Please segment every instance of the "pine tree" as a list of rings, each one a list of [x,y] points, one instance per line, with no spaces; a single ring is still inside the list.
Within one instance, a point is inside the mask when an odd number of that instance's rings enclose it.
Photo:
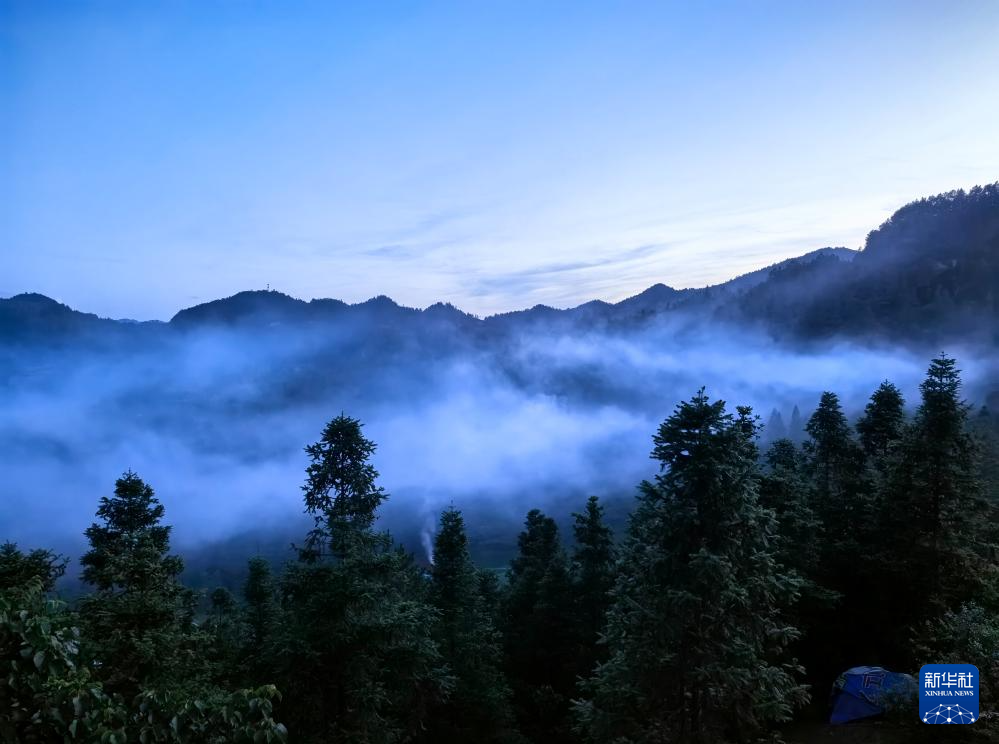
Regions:
[[[760,504],[774,512],[777,522],[774,544],[776,561],[784,570],[793,571],[800,581],[800,593],[795,604],[787,609],[787,615],[794,625],[800,629],[802,636],[792,647],[793,652],[800,657],[812,680],[823,686],[829,677],[840,672],[841,635],[831,625],[843,619],[831,611],[842,597],[818,582],[828,580],[828,572],[821,570],[822,525],[812,506],[811,489],[804,456],[788,438],[773,443],[764,457],[765,468],[760,480]]]
[[[342,414],[326,424],[320,440],[304,448],[310,459],[306,472],[306,483],[302,486],[306,510],[315,518],[316,526],[308,539],[305,554],[307,558],[320,557],[327,546],[337,557],[343,557],[355,538],[364,536],[373,526],[376,510],[386,497],[383,489],[376,485],[377,472],[369,461],[376,448],[375,443],[363,436],[361,422]]]
[[[568,711],[575,684],[575,662],[574,623],[568,562],[560,542],[556,522],[535,508],[527,514],[524,531],[518,536],[518,553],[511,563],[503,606],[503,630],[507,675],[513,691],[515,710],[520,729],[531,741],[566,741],[569,736]]]
[[[863,451],[853,438],[852,431],[835,392],[824,392],[806,427],[809,438],[804,444],[805,470],[810,486],[811,507],[821,522],[818,564],[812,577],[814,583],[839,595],[835,612],[822,614],[807,621],[809,636],[805,645],[818,644],[818,651],[804,654],[812,672],[826,677],[837,674],[851,659],[882,655],[882,630],[889,626],[871,621],[880,617],[883,579],[881,562],[874,558],[882,549],[878,523],[879,514],[877,490],[869,475]],[[855,638],[848,649],[842,643],[827,647],[826,640],[837,635]]]
[[[772,444],[765,456],[766,469],[760,480],[760,504],[773,510],[777,519],[777,533],[775,543],[777,560],[784,566],[795,571],[801,577],[813,576],[819,563],[819,551],[821,524],[812,507],[804,459],[790,439],[779,439]]]
[[[690,402],[683,402],[658,430],[653,455],[662,469],[655,481],[641,484],[637,507],[631,518],[607,626],[608,660],[584,686],[585,699],[576,704],[579,732],[591,742],[707,742],[746,741],[775,722],[788,720],[794,708],[806,699],[805,689],[795,681],[796,665],[783,661],[785,647],[798,635],[783,619],[779,609],[791,601],[797,589],[796,580],[781,573],[774,557],[774,521],[771,512],[757,504],[756,424],[748,408],[739,408],[737,417],[725,412],[723,401],[710,402],[702,390]]]
[[[603,517],[604,511],[597,496],[592,496],[587,499],[584,513],[573,513],[575,546],[572,557],[572,575],[575,606],[576,625],[580,648],[577,654],[577,673],[583,676],[590,675],[598,661],[603,661],[604,648],[597,643],[604,626],[606,613],[610,605],[610,592],[616,576],[616,554],[612,531],[605,523]]]
[[[788,435],[787,428],[784,423],[783,418],[780,412],[777,408],[773,408],[771,414],[764,430],[764,434],[766,439],[771,442],[786,438]]]
[[[439,530],[434,542],[434,561],[431,573],[431,600],[441,616],[434,636],[454,679],[453,690],[448,700],[430,718],[427,740],[435,742],[497,742],[509,739],[512,725],[512,717],[509,700],[510,692],[501,674],[502,654],[500,639],[480,592],[480,578],[469,554],[463,518],[460,511],[450,507],[442,513]]]
[[[411,740],[423,727],[428,714],[451,686],[433,637],[437,611],[429,604],[427,583],[404,551],[395,549],[388,534],[374,532],[375,509],[387,496],[376,484],[377,472],[368,460],[376,445],[362,435],[359,421],[341,415],[327,425],[319,442],[306,448],[311,460],[306,472],[305,505],[317,523],[299,563],[288,566],[281,580],[282,620],[271,656],[287,701],[285,716],[298,741],[397,742]]]
[[[801,414],[798,406],[794,405],[790,419],[787,436],[794,444],[799,444],[805,440],[805,429]]]
[[[884,381],[872,395],[863,415],[857,423],[856,427],[862,448],[878,469],[883,472],[887,469],[889,456],[892,449],[902,438],[905,431],[904,399],[899,389],[889,381]]]
[[[823,523],[825,535],[823,561],[833,573],[854,561],[858,545],[865,542],[864,530],[871,527],[874,514],[868,486],[865,482],[863,452],[852,438],[851,429],[835,393],[824,392],[816,409],[805,426],[809,439],[803,446],[813,486],[812,507]]]
[[[995,549],[992,543],[995,508],[983,498],[975,440],[968,429],[969,408],[960,397],[961,379],[954,359],[942,355],[932,360],[925,379],[920,385],[921,402],[903,445],[903,452],[891,486],[890,528],[901,585],[908,588],[908,601],[898,602],[909,614],[910,622],[934,617],[949,609],[954,610],[993,582],[994,566],[989,559]]]
[[[178,581],[184,562],[177,556],[169,555],[170,527],[161,524],[165,509],[155,497],[153,490],[130,470],[116,481],[114,496],[101,498],[97,515],[100,520],[85,531],[91,549],[81,559],[83,580],[97,590],[81,602],[84,640],[89,653],[98,661],[99,674],[109,692],[120,693],[128,700],[146,686],[169,686],[182,678],[189,680],[197,669],[193,620],[196,597]]]

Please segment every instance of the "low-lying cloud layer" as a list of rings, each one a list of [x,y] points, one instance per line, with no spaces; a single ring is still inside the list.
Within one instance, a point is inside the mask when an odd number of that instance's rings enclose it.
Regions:
[[[484,543],[511,541],[524,512],[536,505],[564,517],[593,493],[626,504],[638,482],[656,472],[649,454],[652,433],[678,402],[705,385],[710,396],[753,406],[765,421],[775,406],[787,419],[796,404],[806,418],[824,389],[840,392],[849,413],[857,413],[872,390],[886,377],[902,387],[912,404],[929,357],[924,353],[843,345],[808,351],[790,349],[742,331],[677,331],[667,325],[635,332],[533,332],[496,343],[454,343],[443,349],[425,341],[403,350],[381,342],[376,328],[320,336],[291,328],[256,330],[202,330],[168,334],[148,345],[110,352],[71,348],[0,352],[0,472],[0,536],[31,546],[51,546],[78,555],[100,496],[110,494],[116,476],[131,468],[154,486],[174,527],[174,547],[185,552],[251,534],[240,544],[251,553],[266,534],[280,535],[283,546],[303,533],[301,486],[306,459],[302,447],[316,438],[325,422],[342,411],[359,418],[379,447],[374,460],[390,497],[381,522],[421,554],[441,508],[452,503],[463,509]],[[970,398],[980,394],[990,362],[952,349],[959,356]]]

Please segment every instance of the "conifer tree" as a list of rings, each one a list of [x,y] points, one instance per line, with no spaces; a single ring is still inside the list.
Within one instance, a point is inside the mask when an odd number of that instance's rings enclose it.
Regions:
[[[577,655],[576,672],[582,676],[588,676],[603,657],[603,646],[598,646],[598,637],[602,633],[607,610],[610,605],[610,592],[616,576],[616,554],[612,531],[605,523],[603,517],[604,511],[597,496],[589,496],[583,513],[573,513],[575,546],[572,557],[572,575],[575,604],[574,612],[580,649]]]
[[[774,522],[772,513],[757,503],[756,424],[748,408],[739,408],[737,417],[725,412],[723,401],[711,402],[701,390],[692,400],[681,403],[655,434],[653,455],[662,469],[654,482],[642,482],[637,507],[631,518],[607,626],[609,659],[583,687],[584,699],[576,704],[578,730],[590,742],[717,742],[749,740],[775,722],[788,720],[794,708],[806,700],[805,689],[794,680],[799,669],[783,656],[786,645],[798,635],[780,614],[797,590],[797,580],[781,573],[774,557]]]
[[[771,442],[786,438],[788,435],[787,428],[784,423],[783,418],[780,412],[777,408],[773,408],[771,414],[764,430],[765,438]]]
[[[766,469],[760,480],[760,504],[773,510],[777,519],[776,550],[775,556],[780,563],[803,577],[813,576],[819,561],[819,550],[821,525],[812,507],[803,456],[790,439],[779,439],[771,445],[765,456]]]
[[[509,740],[512,724],[509,691],[502,674],[502,652],[500,638],[487,609],[480,591],[480,578],[469,554],[463,518],[460,511],[450,507],[441,514],[439,530],[434,541],[434,561],[431,573],[431,600],[440,616],[435,635],[438,645],[454,679],[451,696],[429,719],[427,741],[463,743],[471,741],[496,742]]]
[[[81,559],[83,580],[95,588],[95,593],[85,598],[81,604],[84,638],[88,651],[98,662],[99,674],[108,692],[120,693],[128,700],[146,686],[168,687],[182,677],[189,680],[196,668],[193,629],[195,596],[178,581],[184,565],[180,557],[169,554],[170,527],[161,524],[165,509],[155,497],[153,489],[130,470],[115,482],[114,496],[102,497],[97,514],[100,520],[85,531],[91,548]]]
[[[955,360],[943,354],[933,360],[920,387],[921,402],[903,445],[902,459],[896,471],[892,485],[889,530],[895,551],[893,563],[898,568],[900,585],[907,587],[908,601],[899,601],[898,606],[908,612],[910,622],[933,618],[976,596],[979,590],[993,582],[995,569],[990,559],[995,548],[992,543],[995,508],[983,498],[975,440],[968,429],[968,407],[960,397],[961,380]]]
[[[882,656],[883,637],[880,629],[888,626],[871,621],[880,617],[883,579],[881,563],[875,559],[882,549],[878,526],[879,513],[876,481],[870,478],[863,450],[853,437],[853,433],[835,392],[824,392],[806,427],[808,438],[802,447],[805,457],[805,471],[810,484],[811,506],[821,523],[818,563],[812,578],[815,583],[838,595],[835,612],[821,614],[807,622],[810,637],[806,644],[819,643],[820,652],[805,654],[811,671],[825,677],[838,673],[843,665],[858,657]],[[854,639],[849,648],[841,644],[826,645],[835,634],[846,635]]]
[[[375,443],[363,436],[361,422],[342,413],[326,425],[320,440],[304,448],[310,459],[306,472],[306,483],[302,486],[306,511],[314,517],[316,525],[307,542],[303,557],[310,559],[321,557],[327,547],[335,557],[343,557],[350,548],[353,540],[365,538],[374,523],[376,510],[386,497],[383,489],[376,485],[377,472],[369,461],[376,448]]]
[[[764,459],[765,468],[760,479],[760,504],[774,512],[778,524],[773,544],[777,563],[787,571],[793,571],[800,581],[800,593],[794,606],[788,608],[787,615],[794,625],[800,629],[802,636],[791,648],[802,660],[812,680],[824,685],[829,676],[839,674],[841,635],[832,626],[837,620],[831,611],[842,597],[818,582],[828,579],[828,572],[821,571],[822,525],[812,506],[811,489],[804,456],[789,438],[773,442]]]
[[[824,527],[823,563],[834,573],[853,563],[858,545],[865,542],[864,530],[871,528],[874,515],[868,487],[864,480],[864,467],[863,452],[853,439],[848,421],[842,411],[838,397],[834,392],[823,392],[819,405],[805,426],[809,437],[803,447],[813,487],[812,504]]]
[[[798,406],[794,404],[788,427],[787,437],[796,444],[803,442],[805,438],[805,432],[804,423]]]
[[[557,525],[553,519],[534,509],[527,514],[524,531],[518,536],[518,555],[512,560],[503,605],[503,629],[507,674],[513,691],[515,711],[521,732],[532,741],[566,741],[569,736],[568,710],[575,683],[575,666],[574,619],[571,614],[572,602],[568,562],[560,542]]]
[[[904,399],[899,389],[889,381],[884,381],[872,395],[863,415],[857,422],[856,427],[862,448],[878,469],[883,472],[887,469],[889,455],[892,449],[901,439],[905,431]]]
[[[406,552],[395,549],[389,535],[373,531],[376,508],[387,496],[376,483],[377,472],[368,460],[376,446],[362,434],[360,421],[341,415],[326,425],[321,440],[305,449],[310,459],[303,488],[306,508],[314,517],[316,525],[298,563],[289,566],[282,577],[281,590],[284,612],[272,655],[286,700],[295,701],[286,708],[286,718],[298,741],[400,742],[410,740],[422,729],[428,713],[451,685],[433,638],[437,611],[428,603],[426,581],[420,577]]]

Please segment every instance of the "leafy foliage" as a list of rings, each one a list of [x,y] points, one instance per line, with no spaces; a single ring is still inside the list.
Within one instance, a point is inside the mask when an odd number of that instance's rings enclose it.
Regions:
[[[0,546],[0,590],[25,586],[34,580],[39,582],[43,592],[51,592],[59,578],[65,573],[66,559],[46,549],[36,549],[24,554],[14,543],[6,542]]]
[[[42,583],[36,576],[20,587],[5,587],[0,596],[0,711],[0,737],[7,742],[39,742],[69,740],[78,733],[96,730],[96,716],[108,703],[98,683],[92,679],[87,669],[79,664],[79,633],[63,603],[45,598]]]
[[[272,718],[273,702],[281,696],[273,686],[227,693],[221,690],[205,691],[208,695],[192,695],[190,690],[167,693],[146,689],[130,702],[117,695],[109,695],[81,661],[78,631],[63,603],[44,598],[41,582],[34,580],[25,586],[0,593],[0,661],[3,677],[0,681],[0,739],[10,742],[94,741],[99,742],[174,742],[181,744],[239,742],[285,742],[287,729]]]

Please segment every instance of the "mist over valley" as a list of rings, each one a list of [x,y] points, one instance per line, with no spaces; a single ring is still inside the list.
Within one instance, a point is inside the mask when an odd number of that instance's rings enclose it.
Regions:
[[[928,360],[942,348],[960,360],[967,398],[979,406],[996,398],[996,258],[999,241],[999,188],[992,186],[927,199],[906,207],[870,237],[864,251],[826,248],[705,290],[675,290],[660,284],[616,304],[592,302],[566,311],[543,307],[479,319],[443,303],[418,311],[381,296],[354,306],[330,299],[305,302],[274,291],[252,291],[183,310],[167,323],[103,320],[30,293],[0,301],[0,465],[5,475],[0,496],[0,522],[9,538],[27,546],[45,544],[76,556],[99,497],[129,468],[154,485],[196,582],[211,582],[217,572],[241,571],[248,553],[284,560],[309,526],[300,506],[305,444],[315,440],[324,423],[341,412],[359,418],[378,447],[373,461],[390,496],[379,523],[425,560],[439,510],[452,503],[465,511],[480,561],[505,565],[525,510],[538,504],[563,522],[593,493],[607,501],[615,525],[622,527],[637,484],[657,471],[649,456],[651,434],[677,403],[701,388],[733,405],[750,405],[764,421],[763,442],[786,434],[797,439],[822,390],[836,391],[853,417],[882,380],[892,380],[913,401]]]

